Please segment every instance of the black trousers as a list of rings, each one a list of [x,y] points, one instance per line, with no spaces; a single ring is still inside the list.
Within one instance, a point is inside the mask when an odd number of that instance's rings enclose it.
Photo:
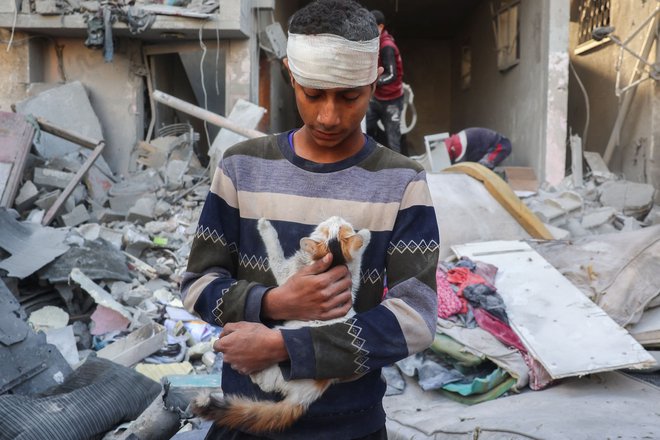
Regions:
[[[366,115],[366,124],[367,134],[375,138],[378,128],[377,123],[379,119],[382,122],[386,138],[385,145],[394,151],[401,153],[401,115],[403,107],[403,96],[392,100],[382,101],[372,98]]]
[[[260,437],[223,427],[213,424],[205,438],[205,440],[267,440],[267,437]],[[379,430],[366,436],[353,439],[336,439],[339,440],[387,440],[387,429],[384,427]]]

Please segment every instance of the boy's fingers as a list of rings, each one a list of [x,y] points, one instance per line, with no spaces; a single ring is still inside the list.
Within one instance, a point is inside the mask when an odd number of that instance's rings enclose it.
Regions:
[[[312,264],[306,267],[310,274],[320,274],[327,271],[332,261],[332,255],[333,254],[329,253],[319,260],[316,261]]]

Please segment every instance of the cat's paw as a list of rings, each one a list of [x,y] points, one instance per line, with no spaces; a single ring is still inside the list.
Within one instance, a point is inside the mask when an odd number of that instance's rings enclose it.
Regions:
[[[271,228],[272,228],[272,226],[268,220],[264,218],[260,218],[257,223],[257,227],[259,231],[263,232]]]
[[[357,232],[357,234],[361,236],[363,241],[362,245],[363,249],[367,247],[370,241],[371,235],[370,231],[367,229],[362,229]]]

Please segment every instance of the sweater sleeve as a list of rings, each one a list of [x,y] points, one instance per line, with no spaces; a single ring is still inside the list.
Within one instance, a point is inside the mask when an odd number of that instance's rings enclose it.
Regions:
[[[240,221],[237,192],[229,168],[221,161],[214,175],[209,193],[204,204],[193,240],[186,271],[183,275],[181,290],[182,301],[187,310],[198,315],[207,322],[221,326],[229,322],[245,321],[260,322],[261,300],[267,288],[257,283],[235,279],[238,268],[238,245]]]
[[[281,330],[292,362],[282,368],[287,379],[345,377],[383,367],[427,348],[433,340],[437,315],[437,300],[435,278],[439,249],[439,236],[436,218],[424,172],[420,172],[407,186],[399,208],[386,257],[386,270],[389,290],[386,298],[377,306],[346,321],[326,326]]]

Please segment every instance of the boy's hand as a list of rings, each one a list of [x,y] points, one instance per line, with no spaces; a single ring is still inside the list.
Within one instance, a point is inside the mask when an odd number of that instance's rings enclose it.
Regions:
[[[327,320],[345,316],[352,304],[351,288],[352,284],[351,275],[346,265],[340,265],[328,270],[332,261],[332,253],[328,255],[310,265],[303,268],[289,278],[286,283],[267,292],[262,301],[262,316],[272,320]]]
[[[271,329],[259,323],[243,322],[229,323],[225,325],[219,339],[212,345],[215,350],[223,353],[223,362],[230,364],[232,368],[242,374],[249,374],[260,371],[274,364],[289,359],[288,354],[280,331]]]

